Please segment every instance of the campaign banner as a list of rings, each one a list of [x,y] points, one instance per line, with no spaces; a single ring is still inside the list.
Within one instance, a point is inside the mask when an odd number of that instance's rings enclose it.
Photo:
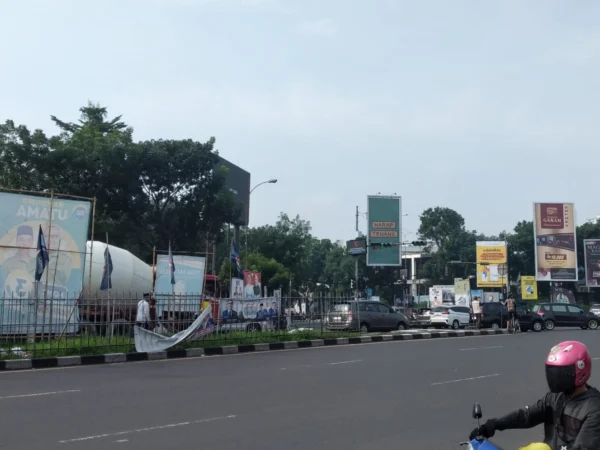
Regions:
[[[455,305],[460,306],[470,306],[471,302],[470,291],[470,284],[469,279],[455,278],[454,283]]]
[[[207,307],[202,312],[187,329],[179,332],[169,337],[164,336],[153,331],[147,330],[136,325],[134,327],[134,336],[136,351],[139,352],[148,352],[148,353],[164,351],[174,346],[186,341],[192,341],[201,339],[214,332],[214,322],[212,318],[211,308]]]
[[[155,292],[160,300],[157,304],[157,312],[160,316],[164,311],[173,312],[185,312],[198,313],[201,307],[200,297],[203,293],[205,276],[206,262],[206,258],[202,257],[183,255],[173,255],[173,260],[175,268],[175,285],[171,284],[171,275],[168,255],[157,255],[156,270]]]
[[[536,280],[535,276],[521,276],[521,296],[523,300],[537,300],[538,298],[537,280]]]
[[[0,297],[5,299],[0,308],[1,334],[21,334],[32,333],[31,326],[37,322],[38,332],[53,333],[72,333],[78,331],[79,317],[76,303],[81,293],[86,256],[86,245],[90,220],[91,202],[82,200],[70,200],[0,192],[1,215],[0,230]],[[49,261],[39,283],[35,282],[37,244],[40,226],[48,249]]]
[[[489,288],[494,287],[503,287],[506,283],[505,278],[499,272],[498,266],[507,263],[507,246],[505,241],[476,241],[476,248],[477,278],[477,287]]]
[[[243,281],[244,285],[244,298],[262,298],[262,290],[261,273],[259,272],[244,271],[244,277]]]
[[[232,298],[236,298],[240,299],[244,297],[244,280],[240,278],[232,278],[231,283],[231,290],[230,297]]]
[[[586,287],[600,287],[600,239],[586,239],[584,242],[584,248]]]
[[[440,306],[443,304],[443,291],[440,286],[434,286],[430,288],[429,289],[429,293],[430,305],[431,307]]]
[[[534,226],[536,277],[536,281],[557,281],[561,282],[578,280],[576,237],[576,223],[573,203],[534,203]]]
[[[269,330],[275,329],[277,324],[277,319],[280,314],[281,308],[281,297],[268,297],[270,298],[240,299],[221,299],[220,304],[220,316],[221,330],[236,331]]]
[[[471,290],[471,298],[473,299],[476,297],[478,297],[482,303],[484,299],[484,291],[482,290]]]

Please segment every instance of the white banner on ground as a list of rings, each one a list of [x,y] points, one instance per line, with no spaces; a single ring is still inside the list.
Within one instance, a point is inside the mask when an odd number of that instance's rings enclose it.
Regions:
[[[164,336],[137,326],[134,327],[135,345],[137,352],[145,352],[150,353],[164,351],[172,347],[185,341],[191,341],[200,339],[214,331],[214,323],[212,319],[211,308],[207,307],[191,325],[185,330],[181,331],[170,337]]]

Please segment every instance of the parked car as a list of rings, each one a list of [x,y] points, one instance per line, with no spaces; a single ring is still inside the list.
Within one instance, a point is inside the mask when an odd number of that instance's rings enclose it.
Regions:
[[[409,328],[409,323],[404,315],[396,312],[390,307],[383,303],[375,301],[351,301],[347,302],[334,304],[327,316],[327,328],[330,330],[341,330],[360,331],[364,333],[375,331],[405,330]]]
[[[430,322],[433,327],[438,329],[451,327],[454,329],[458,329],[469,325],[470,319],[470,307],[448,305],[434,307],[431,311],[432,313]]]
[[[573,327],[578,326],[583,329],[597,330],[600,319],[595,314],[586,311],[574,305],[562,303],[539,303],[534,306],[531,311],[520,322],[521,328],[530,329],[534,331],[540,331],[543,329],[552,330],[556,327]]]
[[[499,302],[488,302],[481,305],[482,314],[481,321],[481,328],[492,328],[494,329],[505,328],[508,320],[508,310],[506,306]],[[520,323],[521,317],[525,315],[528,309],[518,304],[516,306],[517,315]],[[472,320],[475,320],[474,316]]]
[[[427,308],[425,309],[421,309],[415,314],[414,321],[411,317],[410,325],[411,323],[411,327],[420,328],[427,328],[431,326],[431,321],[432,313],[431,309]]]
[[[600,304],[592,304],[590,308],[590,312],[596,315],[596,316],[600,316]]]

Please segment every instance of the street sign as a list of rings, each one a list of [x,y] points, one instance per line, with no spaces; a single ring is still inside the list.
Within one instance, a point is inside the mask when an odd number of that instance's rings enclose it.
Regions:
[[[498,273],[501,277],[505,277],[507,275],[508,269],[506,262],[498,265]]]
[[[348,254],[353,255],[360,255],[366,253],[366,240],[364,239],[354,239],[356,240],[351,240],[346,242]]]
[[[401,197],[395,196],[378,196],[368,196],[368,210],[367,214],[368,222],[367,266],[402,266],[401,247]],[[378,248],[373,248],[374,243]],[[390,244],[388,247],[382,244]]]

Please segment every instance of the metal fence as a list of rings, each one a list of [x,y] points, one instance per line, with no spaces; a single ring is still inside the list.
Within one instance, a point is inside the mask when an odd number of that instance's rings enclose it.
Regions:
[[[16,297],[0,299],[0,358],[12,358],[98,354],[116,352],[135,352],[134,331],[138,304],[143,295],[132,294],[116,295],[112,294],[102,298],[70,298],[52,299]],[[343,336],[358,330],[331,328],[327,321],[328,312],[335,309],[335,305],[352,300],[351,296],[315,295],[308,297],[292,297],[257,299],[251,300],[257,307],[249,313],[241,310],[249,301],[245,299],[209,299],[197,294],[184,295],[155,295],[156,303],[150,302],[150,329],[160,334],[170,336],[189,327],[203,309],[211,308],[215,331],[188,345],[195,347],[311,339],[321,336]],[[239,313],[234,320],[224,312],[232,302],[238,302]]]

